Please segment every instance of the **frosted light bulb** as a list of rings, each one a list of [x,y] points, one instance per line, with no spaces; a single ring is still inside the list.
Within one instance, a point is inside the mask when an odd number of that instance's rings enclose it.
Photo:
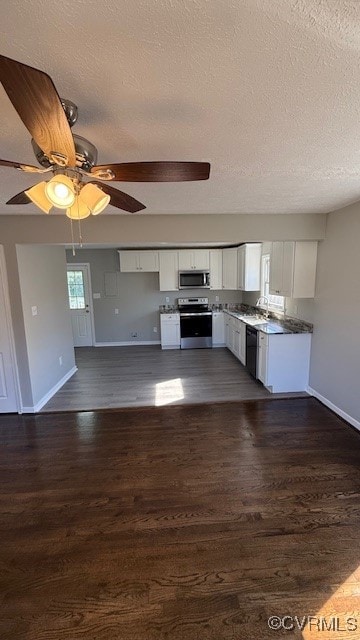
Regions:
[[[57,197],[61,199],[68,198],[69,196],[69,191],[68,187],[64,184],[63,183],[59,183],[54,186],[54,191]]]

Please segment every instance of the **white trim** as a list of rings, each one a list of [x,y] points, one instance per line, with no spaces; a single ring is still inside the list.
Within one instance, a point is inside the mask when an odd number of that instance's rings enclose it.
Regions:
[[[13,381],[15,392],[16,409],[20,414],[22,405],[21,401],[20,382],[19,372],[17,362],[15,346],[15,340],[14,336],[11,311],[9,293],[9,288],[5,258],[4,247],[0,244],[0,258],[2,278],[1,278],[4,297],[5,311],[5,320],[7,327],[10,351],[10,358],[11,360]]]
[[[123,342],[95,342],[95,347],[105,347],[109,346],[110,347],[114,347],[120,346],[118,347],[127,346],[140,346],[161,345],[160,341],[125,341]]]
[[[92,343],[91,347],[95,345],[95,328],[94,317],[93,298],[92,289],[91,276],[90,263],[71,263],[67,262],[67,268],[70,267],[70,270],[76,270],[76,267],[81,267],[87,270],[88,291],[89,299],[89,306],[91,325],[91,337]]]
[[[35,413],[39,412],[42,408],[69,379],[77,372],[78,368],[75,366],[70,370],[45,394],[41,400],[37,402],[35,406],[22,406],[22,413]]]
[[[310,387],[307,387],[306,391],[312,396],[316,398],[326,406],[337,414],[358,430],[360,431],[360,422],[354,418],[338,407],[329,400],[314,389]]]

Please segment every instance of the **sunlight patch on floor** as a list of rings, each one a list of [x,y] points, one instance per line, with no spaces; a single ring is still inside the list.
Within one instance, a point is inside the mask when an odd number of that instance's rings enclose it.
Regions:
[[[184,392],[181,378],[175,378],[156,384],[155,389],[155,406],[161,406],[173,403],[173,402],[184,399]]]
[[[351,574],[347,580],[340,586],[317,613],[304,629],[303,634],[304,640],[346,640],[354,640],[360,638],[360,565],[355,572]]]

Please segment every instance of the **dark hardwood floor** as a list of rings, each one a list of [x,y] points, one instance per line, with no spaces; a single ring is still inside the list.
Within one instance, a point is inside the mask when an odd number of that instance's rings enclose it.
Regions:
[[[234,640],[289,638],[359,638],[360,618],[359,594],[360,482],[360,435],[311,397],[114,411],[0,417],[1,605],[0,639],[7,640]],[[316,630],[273,631],[268,628],[268,616],[309,616],[332,610],[343,624],[346,610],[358,611],[358,631],[320,633]]]

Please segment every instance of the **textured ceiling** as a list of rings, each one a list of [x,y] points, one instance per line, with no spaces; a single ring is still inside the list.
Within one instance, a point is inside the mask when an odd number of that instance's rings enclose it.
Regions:
[[[0,0],[2,53],[49,72],[61,96],[72,100],[79,106],[79,119],[73,131],[90,139],[98,148],[100,161],[181,160],[211,161],[212,170],[209,182],[173,184],[117,184],[147,205],[147,213],[274,213],[327,212],[360,198],[360,2],[352,0],[105,0],[101,2],[90,0]],[[0,87],[0,158],[34,163],[29,135]],[[35,182],[34,177],[13,170],[0,168],[0,213],[38,213],[34,206],[6,207],[3,203],[11,196]],[[118,212],[110,206],[106,213]]]

